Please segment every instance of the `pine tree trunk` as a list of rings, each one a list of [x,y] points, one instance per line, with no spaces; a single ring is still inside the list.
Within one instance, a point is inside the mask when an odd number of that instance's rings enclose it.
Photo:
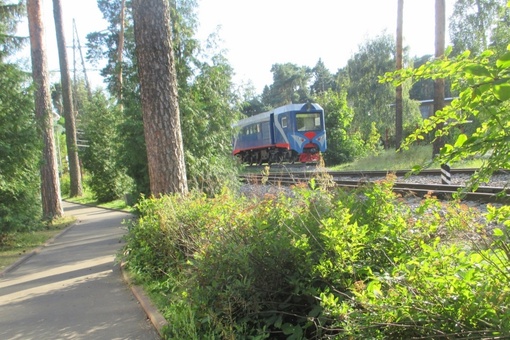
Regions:
[[[47,67],[47,60],[44,42],[44,30],[42,21],[41,0],[27,0],[27,8],[31,48],[32,70],[33,79],[35,84],[35,109],[36,119],[41,132],[43,146],[43,150],[41,166],[41,192],[43,212],[43,218],[50,219],[61,217],[63,213],[60,194],[60,187],[53,127],[53,115],[51,107],[51,99],[49,89],[49,81]]]
[[[403,10],[404,0],[398,0],[397,27],[396,52],[396,69],[401,70],[403,66]],[[403,102],[402,85],[398,85],[396,89],[396,124],[395,143],[396,149],[399,149],[401,145],[403,133]]]
[[[117,98],[119,107],[122,112],[123,108],[123,64],[122,66],[123,58],[124,45],[125,25],[125,0],[122,0],[119,20],[120,22],[120,27],[118,47],[117,54],[117,60],[118,68],[117,72],[118,84],[118,89]]]
[[[436,19],[435,28],[435,55],[436,59],[444,57],[445,49],[445,29],[446,25],[445,10],[445,0],[436,0],[435,5],[435,15]],[[445,83],[444,79],[436,79],[434,83],[434,113],[443,109],[444,107],[445,87]],[[444,144],[444,138],[440,137],[435,137],[433,144],[433,157],[439,154]],[[444,125],[441,123],[436,127],[435,131],[443,130],[442,129]]]
[[[64,111],[66,140],[68,158],[70,175],[70,197],[82,196],[82,185],[81,172],[77,144],[77,136],[75,115],[72,94],[70,77],[64,32],[62,21],[62,13],[61,0],[53,0],[53,9],[59,58],[62,89],[63,111]]]
[[[151,194],[157,196],[169,193],[180,193],[184,194],[188,191],[182,139],[177,89],[176,73],[172,46],[169,5],[167,0],[135,0],[132,2],[133,10],[136,52],[141,89],[141,95],[145,138],[146,142]]]

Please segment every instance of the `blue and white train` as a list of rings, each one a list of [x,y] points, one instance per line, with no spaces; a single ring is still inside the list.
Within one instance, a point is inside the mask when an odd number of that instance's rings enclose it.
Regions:
[[[320,153],[325,152],[327,148],[324,115],[323,107],[315,103],[302,103],[300,104],[291,104],[279,107],[273,110],[255,115],[237,122],[234,126],[236,133],[233,143],[233,155],[237,156],[243,163],[254,164],[288,162],[293,163],[297,161],[305,163],[319,161]]]

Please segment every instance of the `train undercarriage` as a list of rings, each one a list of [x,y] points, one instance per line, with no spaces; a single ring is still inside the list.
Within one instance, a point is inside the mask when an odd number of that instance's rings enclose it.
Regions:
[[[304,149],[302,155],[293,150],[274,148],[266,148],[264,149],[246,150],[241,152],[236,155],[240,160],[243,163],[250,165],[261,165],[265,163],[269,165],[274,164],[288,163],[293,164],[297,162],[306,163],[315,163],[319,161],[320,156],[317,148],[312,148]]]

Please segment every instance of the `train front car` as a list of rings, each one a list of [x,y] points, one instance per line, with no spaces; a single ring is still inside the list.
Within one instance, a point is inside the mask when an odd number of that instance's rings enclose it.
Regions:
[[[320,152],[325,152],[327,147],[324,123],[324,112],[320,105],[312,103],[305,104],[290,104],[240,120],[232,126],[236,130],[236,135],[233,141],[233,155],[238,157],[244,163],[253,164],[289,162],[293,163],[297,161],[305,163],[318,162],[320,158]]]
[[[275,143],[279,150],[287,149],[292,151],[292,161],[296,160],[303,163],[311,163],[319,161],[321,152],[325,152],[327,148],[326,134],[324,120],[324,110],[319,104],[313,103],[305,104],[291,104],[275,109],[274,113]]]

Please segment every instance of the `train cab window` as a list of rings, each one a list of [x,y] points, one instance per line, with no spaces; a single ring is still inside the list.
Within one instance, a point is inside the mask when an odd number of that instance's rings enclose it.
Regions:
[[[296,115],[297,131],[312,131],[321,130],[321,118],[320,113],[297,113]]]
[[[282,128],[287,128],[288,124],[287,121],[287,117],[282,117],[281,122]]]
[[[251,135],[253,135],[261,133],[261,125],[259,124],[254,124],[247,126],[242,129],[241,134],[246,136]]]

